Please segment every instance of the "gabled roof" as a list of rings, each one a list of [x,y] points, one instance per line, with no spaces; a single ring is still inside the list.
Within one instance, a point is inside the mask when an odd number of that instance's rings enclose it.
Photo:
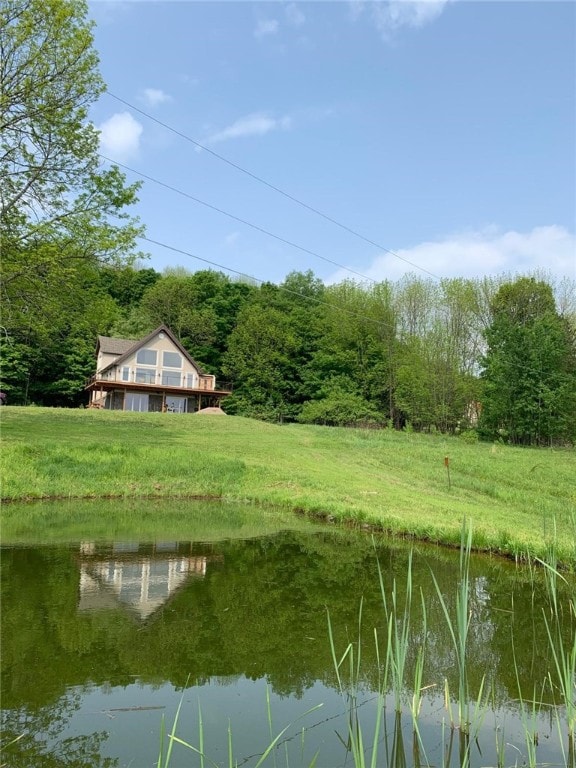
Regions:
[[[98,348],[102,353],[109,354],[122,355],[132,347],[137,341],[133,339],[123,339],[98,335]]]
[[[199,364],[194,360],[167,326],[161,325],[145,337],[137,341],[98,336],[100,344],[100,339],[105,339],[110,342],[116,342],[118,348],[123,344],[130,344],[130,346],[122,352],[113,352],[109,350],[109,354],[120,354],[116,359],[101,370],[101,373],[113,367],[122,363],[139,349],[146,346],[151,340],[161,332],[165,333],[180,352],[201,374],[205,373]],[[100,350],[105,351],[100,345]]]

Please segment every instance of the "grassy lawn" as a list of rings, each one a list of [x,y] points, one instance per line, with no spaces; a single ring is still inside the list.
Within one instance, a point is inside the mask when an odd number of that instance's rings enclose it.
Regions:
[[[475,547],[517,556],[527,553],[543,556],[553,540],[561,560],[576,564],[576,455],[573,450],[527,449],[482,443],[470,444],[459,438],[380,431],[340,429],[298,425],[277,426],[238,417],[201,415],[145,414],[84,410],[5,407],[1,409],[2,463],[2,499],[137,497],[221,497],[227,500],[267,504],[359,524],[373,524],[391,532],[448,544],[459,544],[462,519],[471,520]],[[450,463],[450,488],[444,460],[448,455]],[[10,506],[4,506],[3,515],[9,515]]]

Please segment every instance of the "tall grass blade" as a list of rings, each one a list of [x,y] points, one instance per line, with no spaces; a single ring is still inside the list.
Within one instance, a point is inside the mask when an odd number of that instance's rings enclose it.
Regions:
[[[200,756],[200,768],[204,768],[204,733],[202,716],[202,712],[200,702],[198,699],[198,709],[199,731],[199,747],[201,755]]]
[[[266,699],[267,717],[269,729],[269,733],[270,739],[273,739],[273,731],[272,716],[270,698],[270,690],[268,684],[266,687]],[[273,763],[275,768],[276,768],[276,757],[274,752],[273,759]]]
[[[433,572],[432,576],[443,613],[445,617],[454,648],[456,657],[458,676],[458,700],[459,728],[465,733],[469,732],[470,722],[469,697],[467,667],[467,642],[470,623],[469,598],[470,594],[470,577],[469,573],[472,542],[472,529],[465,521],[462,527],[460,551],[459,576],[455,607],[456,621],[452,620],[446,601]]]
[[[234,762],[233,758],[232,735],[231,723],[228,719],[227,737],[228,751],[228,760],[229,768],[234,768],[233,764]]]
[[[402,728],[401,716],[401,712],[395,712],[394,731],[393,737],[392,752],[390,764],[391,768],[406,768],[407,764],[404,743]]]
[[[544,566],[545,580],[550,603],[550,620],[543,609],[545,626],[554,665],[556,686],[559,691],[565,711],[569,745],[573,746],[576,735],[576,632],[573,632],[571,647],[566,647],[562,636],[561,611],[558,592],[558,579],[567,580],[557,571],[555,559],[552,564],[539,561]],[[569,620],[573,623],[576,618],[576,598],[572,597],[568,600]]]
[[[165,719],[164,713],[162,714],[160,728],[160,741],[158,761],[157,760],[156,768],[164,768],[163,758],[164,752],[164,746],[166,734]]]
[[[378,561],[378,570],[381,596],[387,622],[388,636],[386,670],[390,670],[395,703],[395,712],[402,712],[402,698],[404,690],[405,670],[409,646],[411,623],[412,589],[412,551],[410,551],[408,558],[406,581],[406,593],[403,608],[400,610],[397,582],[393,580],[390,606],[387,600],[382,569]]]

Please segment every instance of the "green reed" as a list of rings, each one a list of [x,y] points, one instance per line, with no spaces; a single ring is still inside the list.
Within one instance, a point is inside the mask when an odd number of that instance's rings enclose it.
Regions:
[[[574,756],[576,732],[576,631],[573,631],[571,646],[565,643],[562,633],[562,622],[564,607],[560,601],[558,590],[558,580],[568,583],[564,576],[558,571],[553,551],[550,563],[539,561],[544,567],[545,580],[549,602],[549,616],[543,608],[543,613],[546,630],[553,661],[553,669],[548,675],[553,691],[559,691],[561,703],[565,711],[568,740],[568,754]],[[572,596],[567,603],[568,619],[572,627],[576,627],[576,597]]]
[[[177,728],[180,717],[183,698],[183,693],[179,702],[170,733],[166,734],[166,727],[164,715],[161,720],[160,735],[160,747],[158,759],[155,768],[169,768],[172,758],[173,747],[176,743],[199,756],[201,768],[204,768],[205,761],[215,768],[221,768],[221,764],[217,763],[207,756],[205,750],[202,717],[199,707],[199,724],[198,747],[176,735]],[[294,721],[285,726],[270,741],[255,764],[253,768],[261,768],[272,753],[275,764],[275,751],[280,744],[282,739],[295,723],[323,706],[321,703],[308,709]],[[237,768],[238,762],[234,756],[231,724],[228,720],[227,733],[227,746],[228,768]],[[272,723],[270,696],[267,688],[266,702],[268,722]],[[318,757],[317,751],[307,768],[314,768]]]
[[[406,680],[406,668],[411,639],[413,635],[412,628],[413,578],[412,558],[414,553],[410,550],[408,557],[404,603],[399,600],[397,581],[393,580],[390,601],[387,600],[383,573],[379,561],[377,561],[380,589],[386,619],[387,633],[386,661],[385,672],[390,674],[395,704],[396,718],[401,718]],[[420,590],[422,621],[420,632],[421,639],[417,653],[412,684],[412,695],[408,704],[412,718],[413,738],[413,757],[420,762],[420,752],[425,753],[418,723],[421,708],[425,663],[427,630],[426,609],[423,592]],[[398,754],[404,754],[402,749]]]
[[[406,768],[407,762],[402,729],[402,721],[400,712],[396,711],[395,715],[393,737],[392,748],[391,753],[390,768]]]
[[[446,601],[434,573],[432,576],[440,603],[448,626],[456,657],[458,676],[458,706],[459,726],[462,732],[468,733],[470,726],[470,706],[467,664],[467,642],[470,623],[469,599],[470,593],[470,557],[472,545],[472,528],[464,522],[461,532],[460,558],[459,565],[459,579],[456,594],[456,622],[452,620]]]
[[[534,768],[537,764],[537,748],[539,739],[538,732],[538,717],[540,713],[540,708],[539,701],[543,696],[537,698],[535,685],[531,701],[527,701],[524,699],[515,651],[514,639],[512,636],[512,649],[516,681],[518,690],[520,715],[524,732],[524,737],[527,755],[526,756],[526,763],[530,768]]]
[[[359,700],[362,683],[362,632],[363,600],[360,601],[357,625],[357,639],[348,640],[343,653],[338,652],[329,613],[327,619],[331,655],[338,688],[344,701],[347,718],[347,733],[345,739],[339,738],[350,754],[355,768],[374,768],[381,764],[389,768],[406,768],[409,762],[402,730],[403,704],[410,710],[413,728],[412,766],[428,765],[420,733],[419,720],[423,697],[427,647],[427,614],[422,591],[420,590],[422,622],[418,629],[421,634],[412,677],[412,696],[407,700],[407,673],[410,647],[414,644],[412,551],[408,558],[405,595],[395,579],[387,592],[383,570],[377,561],[381,595],[386,621],[386,651],[382,654],[377,629],[374,633],[378,671],[378,703],[372,738],[367,738],[365,725],[359,721]],[[489,692],[485,692],[485,676],[481,681],[476,699],[470,696],[467,670],[472,588],[470,576],[470,560],[472,545],[472,528],[465,523],[461,531],[459,570],[454,609],[450,609],[434,574],[432,578],[448,628],[455,654],[458,678],[457,692],[453,696],[446,678],[444,692],[450,727],[449,746],[445,737],[446,723],[442,721],[443,767],[448,768],[457,758],[460,768],[469,768],[471,761],[471,746],[478,742],[481,727],[489,706]],[[565,711],[568,730],[568,748],[564,755],[567,768],[576,768],[574,733],[576,714],[576,636],[568,648],[562,633],[565,605],[559,591],[560,582],[567,582],[558,569],[552,551],[549,564],[541,560],[549,603],[544,618],[553,665],[543,683],[550,682],[553,691],[560,691],[561,705],[554,710],[559,730],[564,728],[563,715]],[[537,767],[538,725],[543,694],[538,697],[536,686],[531,697],[524,698],[512,638],[513,655],[519,696],[519,713],[524,733],[523,763],[531,768]],[[216,765],[205,754],[201,712],[199,708],[199,745],[194,746],[175,735],[180,711],[180,704],[171,730],[168,735],[162,722],[160,754],[156,768],[168,768],[173,745],[178,743],[200,756],[201,768]],[[275,752],[290,725],[274,736],[269,690],[266,700],[270,741],[254,768],[260,768],[268,757],[275,759]],[[506,747],[520,751],[515,745],[507,745],[503,730],[496,732],[496,758],[498,768],[506,766]],[[394,725],[390,740],[384,711],[389,682],[394,702]],[[228,725],[228,768],[234,767],[231,725]],[[569,619],[576,624],[576,597],[568,600]],[[533,586],[540,570],[528,559]],[[318,751],[308,767],[313,768],[318,758]],[[382,739],[385,745],[385,755],[380,755]],[[452,713],[454,697],[457,717]],[[168,748],[163,758],[166,739]],[[301,717],[318,708],[314,707]]]
[[[381,594],[387,625],[387,667],[390,671],[393,691],[395,700],[395,712],[401,712],[404,687],[405,670],[410,641],[412,596],[412,551],[409,552],[406,582],[406,590],[403,608],[399,608],[399,600],[396,579],[393,580],[390,604],[388,603],[382,570],[378,561],[378,570]]]
[[[426,609],[423,591],[420,590],[421,607],[422,613],[421,640],[418,650],[415,667],[413,685],[413,694],[410,707],[414,725],[416,726],[418,717],[420,713],[422,701],[422,693],[427,686],[423,686],[424,672],[427,638],[427,624]]]
[[[361,665],[361,638],[363,601],[361,600],[359,609],[357,650],[355,655],[353,642],[349,642],[342,656],[338,658],[330,617],[328,613],[328,629],[332,658],[339,691],[344,700],[348,717],[348,735],[347,742],[343,742],[351,753],[355,768],[367,768],[365,740],[358,716],[358,699]],[[382,714],[384,707],[383,688],[378,693],[377,715],[374,730],[370,768],[376,768],[378,755],[378,747],[382,722]],[[344,676],[344,669],[347,669],[346,682]],[[377,643],[377,633],[375,637]]]

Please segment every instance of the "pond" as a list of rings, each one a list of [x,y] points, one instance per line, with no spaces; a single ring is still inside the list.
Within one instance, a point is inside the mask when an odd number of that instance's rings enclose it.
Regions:
[[[2,555],[2,766],[9,768],[154,768],[171,730],[189,746],[175,742],[168,766],[255,766],[274,742],[261,765],[335,767],[368,765],[375,754],[378,766],[433,766],[572,765],[566,713],[555,660],[567,659],[574,639],[573,582],[556,579],[557,611],[551,612],[548,570],[471,555],[464,612],[470,621],[461,666],[459,662],[456,598],[463,578],[459,553],[311,523],[299,517],[248,507],[185,503],[163,509],[158,502],[90,503],[5,508]],[[468,713],[458,712],[464,697],[470,703]]]

